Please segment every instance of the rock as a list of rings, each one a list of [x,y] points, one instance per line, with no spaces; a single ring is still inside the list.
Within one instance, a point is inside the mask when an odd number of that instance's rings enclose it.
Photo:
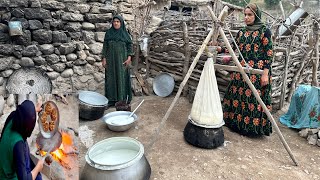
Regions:
[[[90,10],[91,6],[88,4],[75,4],[72,6],[67,6],[67,11],[72,12],[80,12],[82,14],[88,13]]]
[[[19,64],[12,64],[11,69],[17,70],[21,68],[21,65]]]
[[[64,3],[53,0],[48,0],[50,1],[43,1],[41,2],[42,8],[48,9],[51,10],[63,10],[65,7]]]
[[[4,82],[4,78],[2,77],[0,77],[0,86],[2,86]]]
[[[84,41],[77,41],[79,42],[75,42],[76,46],[76,50],[79,51],[84,50],[85,49],[85,45]]]
[[[76,48],[76,45],[72,43],[66,43],[62,44],[59,48],[59,50],[60,54],[65,55],[72,53]]]
[[[320,140],[320,130],[318,133],[318,137]]]
[[[16,36],[12,37],[12,38],[16,44],[21,45],[27,45],[31,44],[31,32],[29,30],[25,30],[24,32],[23,30],[23,35],[19,36]]]
[[[69,61],[64,64],[66,64],[66,68],[73,68],[73,62],[71,61]]]
[[[6,78],[10,76],[13,72],[13,70],[9,69],[1,72],[1,76]]]
[[[60,58],[61,62],[66,63],[67,61],[66,56],[64,55],[60,55]]]
[[[94,66],[90,65],[91,64],[86,64],[84,67],[84,74],[88,75],[93,74],[94,74],[95,71]]]
[[[79,66],[73,66],[73,70],[75,74],[76,73],[78,75],[82,76],[84,74],[83,69]]]
[[[51,16],[51,12],[48,10],[40,8],[27,8],[23,9],[25,10],[25,15],[26,19],[35,19],[42,20],[49,19],[53,18]]]
[[[29,29],[33,30],[42,29],[43,28],[43,24],[38,20],[31,20],[27,21],[29,22]]]
[[[38,57],[34,57],[33,60],[35,64],[35,65],[39,66],[47,64],[46,63],[46,59],[41,56],[36,56]]]
[[[14,106],[15,104],[15,99],[13,94],[9,94],[8,98],[7,99],[7,103],[6,104],[10,107]]]
[[[30,7],[34,8],[38,8],[42,6],[41,5],[40,0],[29,0],[30,4],[29,2],[30,6]]]
[[[34,63],[32,59],[27,57],[22,57],[20,63],[21,66],[24,67],[33,67],[34,65]]]
[[[62,20],[53,19],[50,23],[50,26],[55,29],[63,29],[64,25]]]
[[[66,58],[69,62],[70,61],[75,61],[77,59],[77,55],[73,53],[69,54],[66,56]]]
[[[86,59],[87,62],[92,65],[95,63],[95,59],[92,57],[88,56]]]
[[[22,29],[28,29],[29,27],[29,23],[27,19],[23,18],[18,18],[15,17],[11,18],[11,21],[20,21],[21,23]]]
[[[54,80],[58,78],[60,75],[58,72],[48,72],[47,74],[50,79],[50,80]]]
[[[311,134],[313,135],[309,135],[307,139],[308,140],[308,144],[315,145],[317,144],[318,136],[317,134]]]
[[[64,26],[64,30],[71,32],[77,32],[81,30],[82,26],[79,22],[68,22],[67,25]]]
[[[87,13],[86,15],[85,13],[85,18],[88,22],[93,23],[102,23],[106,22],[111,21],[113,16],[112,13],[100,14],[93,14]]]
[[[94,78],[90,75],[84,75],[80,77],[79,76],[79,80],[83,83],[85,83],[89,80]]]
[[[96,6],[92,6],[90,10],[90,13],[97,14],[113,13],[117,11],[117,7],[107,4],[104,6],[100,6],[102,7]],[[132,12],[132,11],[133,10],[129,11]]]
[[[63,32],[57,31],[53,31],[52,33],[53,43],[65,43],[69,40],[68,39],[67,35]]]
[[[52,69],[58,72],[63,72],[64,71],[66,67],[65,63],[59,63],[55,64],[50,67],[54,68]]]
[[[83,41],[87,44],[90,44],[94,42],[94,32],[88,31],[82,31],[82,37]]]
[[[4,42],[5,43],[9,41],[10,39],[10,37],[8,33],[3,33],[5,32],[0,31],[0,42]]]
[[[95,40],[98,42],[102,42],[103,43],[104,42],[105,32],[96,32],[95,35]]]
[[[134,16],[131,14],[122,14],[122,18],[123,17],[125,21],[133,21],[134,20]]]
[[[102,51],[103,45],[102,43],[97,43],[99,42],[95,43],[89,45],[90,51],[93,55],[94,54],[98,55],[99,54],[100,55]]]
[[[8,33],[9,28],[6,24],[0,23],[0,32],[7,33]]]
[[[76,41],[80,41],[82,37],[82,33],[80,32],[68,32],[68,36],[73,40]]]
[[[91,23],[85,22],[83,22],[82,25],[82,29],[87,30],[94,30],[95,29],[95,25]]]
[[[32,32],[32,36],[35,41],[39,42],[39,44],[50,44],[52,41],[52,32],[53,31],[49,30],[39,29],[41,30],[36,30]]]
[[[317,134],[319,131],[319,129],[309,129],[308,131],[308,135],[310,135]]]
[[[74,73],[72,69],[68,69],[64,70],[61,74],[61,77],[66,78],[71,77],[73,74]]]
[[[51,55],[46,56],[46,61],[50,64],[54,64],[60,61],[59,56],[55,54],[51,54]]]
[[[94,73],[94,80],[98,82],[102,82],[104,79],[105,75],[102,73]]]
[[[74,22],[80,21],[80,22],[84,21],[84,18],[82,14],[73,13],[69,12],[66,12],[62,14],[61,19],[65,21],[76,21]]]
[[[80,51],[77,52],[78,59],[80,59],[85,60],[87,57],[86,52],[85,54],[84,50]]]
[[[110,23],[95,23],[96,32],[97,31],[104,32],[108,29],[111,28],[112,24]]]
[[[87,61],[86,60],[78,59],[75,61],[74,60],[74,65],[80,66],[78,65],[83,65],[87,64]]]
[[[51,44],[44,44],[39,46],[40,50],[44,55],[48,55],[54,53],[54,46]]]
[[[3,114],[3,112],[5,105],[5,101],[3,96],[1,94],[0,96],[0,118]]]
[[[15,60],[15,58],[11,56],[10,57],[0,58],[0,63],[1,61],[0,66],[0,71],[6,70],[7,68],[8,67],[12,65]]]
[[[31,46],[27,46],[22,52],[23,57],[24,56],[31,57],[36,56],[39,52],[39,50],[37,46],[35,45],[29,45]]]
[[[12,15],[18,18],[23,18],[24,17],[24,13],[23,9],[19,8],[16,8],[12,10],[11,13]]]
[[[0,3],[0,7],[7,7],[5,8],[9,7],[11,8],[18,7],[28,7],[28,0],[1,0]]]
[[[14,50],[14,46],[10,44],[0,44],[0,54],[8,56],[12,54]]]

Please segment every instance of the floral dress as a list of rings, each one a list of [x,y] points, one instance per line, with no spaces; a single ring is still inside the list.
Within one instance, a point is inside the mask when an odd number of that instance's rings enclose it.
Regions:
[[[223,106],[224,118],[226,125],[234,131],[244,135],[269,135],[272,131],[272,126],[261,106],[254,96],[252,91],[247,84],[240,73],[241,72],[233,72],[231,75],[231,81],[228,86],[223,102]],[[260,80],[262,75],[258,74],[247,74],[253,84],[257,90],[260,96],[267,107],[271,112],[271,66],[273,54],[271,36],[271,31],[264,26],[255,31],[250,32],[244,28],[239,31],[236,38],[236,41],[243,56],[244,60],[239,56],[239,61],[243,67],[247,63],[251,67],[255,69],[269,69],[269,84],[262,87]]]

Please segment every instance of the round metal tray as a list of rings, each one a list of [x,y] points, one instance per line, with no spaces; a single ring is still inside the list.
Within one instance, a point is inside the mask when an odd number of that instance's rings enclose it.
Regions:
[[[157,95],[161,97],[165,97],[170,95],[173,91],[174,87],[175,84],[174,79],[170,74],[166,73],[161,73],[155,77],[153,83],[153,90],[155,93]]]
[[[39,113],[38,122],[40,130],[41,133],[44,138],[50,138],[55,135],[55,134],[58,130],[60,118],[59,114],[59,110],[55,103],[51,101],[47,101],[42,105],[42,109]],[[57,120],[55,122],[54,128],[51,132],[50,130],[46,131],[45,130],[42,123],[41,119],[45,112],[46,107],[49,103],[50,104],[52,108],[56,110],[57,114]],[[46,122],[50,122],[49,123],[53,121],[50,114],[47,114]]]

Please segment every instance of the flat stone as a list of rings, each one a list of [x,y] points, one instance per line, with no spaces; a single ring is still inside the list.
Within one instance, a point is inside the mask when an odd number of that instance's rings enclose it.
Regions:
[[[53,43],[66,43],[68,41],[68,37],[67,36],[64,32],[58,31],[53,31],[52,34]]]
[[[23,18],[24,17],[24,13],[23,9],[19,8],[16,8],[11,11],[12,15],[18,18]]]
[[[61,77],[66,78],[71,77],[73,74],[74,73],[72,69],[68,69],[64,70],[61,74]]]
[[[85,22],[83,22],[82,25],[82,29],[87,30],[94,30],[95,29],[95,25],[91,23]]]
[[[87,13],[86,15],[85,13],[85,18],[88,22],[93,23],[102,23],[107,22],[111,20],[112,20],[113,15],[111,14],[113,13],[99,14],[95,14]]]
[[[13,64],[16,58],[13,57],[13,56],[9,56],[11,57],[0,58],[0,63],[1,61],[0,66],[0,71],[1,71],[5,70]]]
[[[50,80],[54,80],[58,78],[60,75],[60,73],[56,72],[48,72],[47,74],[50,79]]]
[[[90,44],[94,42],[94,32],[88,31],[82,31],[82,37],[83,41],[87,44]]]
[[[81,30],[82,26],[79,22],[69,22],[64,26],[64,30],[66,30],[72,32],[77,32]]]
[[[104,42],[105,32],[96,32],[95,35],[95,41],[100,42],[104,43],[102,42]]]
[[[22,52],[22,54],[23,56],[32,57],[37,55],[39,51],[38,47],[35,45],[29,45],[31,46],[27,46]]]
[[[46,63],[46,59],[41,56],[36,56],[38,57],[34,57],[33,60],[35,64],[35,65],[39,66],[47,64]]]
[[[1,76],[6,78],[10,76],[13,72],[13,70],[9,69],[10,70],[6,70],[1,72]]]
[[[98,82],[102,82],[104,79],[105,75],[102,73],[97,72],[99,73],[94,73],[94,80]]]
[[[21,65],[19,64],[12,64],[11,67],[11,69],[16,70],[20,69],[21,67]]]
[[[82,37],[82,33],[80,32],[68,32],[68,36],[72,39],[70,40],[79,41],[80,41]]]
[[[102,51],[103,45],[102,43],[97,43],[99,42],[95,43],[89,45],[90,51],[93,55],[94,54],[98,55],[99,54],[100,55]]]
[[[40,8],[27,8],[23,9],[25,10],[25,15],[26,19],[35,19],[42,20],[49,19],[53,18],[51,16],[51,12],[48,10]]]
[[[66,43],[62,44],[59,48],[60,54],[64,55],[72,53],[76,48],[76,45],[72,43]]]
[[[80,51],[78,51],[77,54],[78,58],[84,60],[88,57],[87,56],[84,50]]]
[[[95,23],[96,32],[97,31],[104,32],[108,29],[111,28],[112,24],[110,23]]]
[[[70,55],[69,53],[66,57],[67,60],[70,61],[74,61],[78,58],[76,54],[72,53]]]
[[[4,78],[2,77],[0,77],[0,86],[2,86],[4,82]]]
[[[79,51],[84,50],[85,49],[85,45],[84,41],[77,41],[79,42],[75,42],[76,46],[76,50]]]
[[[44,45],[40,45],[39,48],[41,52],[45,55],[48,55],[54,53],[54,46],[51,44],[42,44]]]
[[[308,144],[315,145],[317,144],[318,136],[317,134],[312,134],[314,135],[309,135],[307,139],[308,140]]]
[[[37,20],[31,20],[27,21],[29,22],[29,29],[33,30],[42,29],[43,27],[43,23],[42,25],[41,21]]]
[[[88,13],[90,10],[91,6],[89,4],[85,4],[81,3],[83,4],[76,4],[72,6],[69,6],[67,7],[68,11],[73,12],[80,12],[82,14]]]
[[[10,41],[10,37],[8,33],[3,33],[5,32],[0,31],[0,42],[6,43],[6,42]]]
[[[22,57],[20,63],[21,66],[24,67],[33,67],[34,65],[34,63],[32,59],[27,57]]]
[[[84,73],[83,68],[80,66],[73,66],[73,70],[75,74],[82,76]]]
[[[31,43],[31,32],[29,30],[25,30],[21,36],[14,36],[13,38],[15,43],[19,45],[30,45]]]
[[[36,30],[32,32],[32,36],[35,41],[39,42],[39,44],[50,44],[52,41],[52,32],[53,31],[49,30],[39,29],[41,30]]]
[[[76,21],[74,22],[80,21],[80,22],[84,21],[84,18],[82,14],[73,13],[67,12],[66,12],[62,14],[61,19],[65,21]]]
[[[60,55],[59,57],[61,62],[66,63],[67,61],[66,56],[64,55]]]
[[[66,64],[66,68],[73,68],[73,62],[71,61],[69,61],[64,64]]]
[[[95,58],[94,58],[90,56],[89,55],[86,59],[87,62],[92,65],[96,62]]]
[[[83,65],[87,64],[87,61],[86,60],[78,59],[75,61],[74,60],[74,65],[80,66],[78,65]]]
[[[65,63],[59,63],[55,64],[51,66],[53,70],[57,71],[58,72],[63,72],[64,71],[66,67]]]
[[[79,80],[83,83],[85,83],[89,80],[94,78],[90,75],[84,75],[80,77],[79,76]]]
[[[29,0],[30,7],[34,8],[38,8],[42,6],[41,5],[40,0]]]
[[[42,8],[48,9],[51,10],[61,10],[65,8],[65,7],[64,3],[53,0],[48,0],[50,1],[43,1],[41,2]]]
[[[20,7],[28,7],[28,0],[1,0],[0,3],[0,7],[6,7],[4,8],[11,7],[9,8]]]
[[[0,44],[0,54],[8,56],[12,54],[14,50],[14,46],[10,44]]]
[[[59,56],[55,54],[51,54],[51,55],[46,56],[46,61],[50,64],[54,64],[60,61]]]

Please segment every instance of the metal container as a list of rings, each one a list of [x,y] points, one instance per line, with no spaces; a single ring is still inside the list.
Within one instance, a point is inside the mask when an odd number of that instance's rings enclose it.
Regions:
[[[79,94],[79,114],[80,118],[88,120],[95,120],[100,118],[103,116],[104,112],[108,105],[108,99],[104,96],[96,92],[88,91],[80,91]]]
[[[151,173],[151,168],[144,154],[144,148],[142,144],[138,141],[132,138],[128,137],[114,137],[112,138],[106,139],[99,142],[92,146],[88,151],[85,156],[86,164],[81,174],[81,180],[142,180],[149,180]]]
[[[120,118],[125,118],[129,116],[131,112],[125,111],[114,111],[116,112],[112,112],[105,115],[102,119],[107,125],[110,130],[119,132],[128,130],[129,129],[133,126],[138,117],[136,116],[138,115],[134,114],[132,116],[133,120],[132,121],[128,120],[125,124],[121,124],[113,123],[112,124],[111,119],[116,118],[118,118],[115,120],[123,120]]]
[[[285,21],[279,28],[279,36],[288,35],[290,35],[293,30],[298,26],[296,25],[300,25],[303,20],[308,16],[308,14],[305,10],[301,8],[297,8]]]
[[[161,97],[165,97],[170,95],[173,91],[174,87],[175,84],[174,79],[170,74],[166,73],[161,73],[155,77],[153,81],[153,90],[155,94]]]

